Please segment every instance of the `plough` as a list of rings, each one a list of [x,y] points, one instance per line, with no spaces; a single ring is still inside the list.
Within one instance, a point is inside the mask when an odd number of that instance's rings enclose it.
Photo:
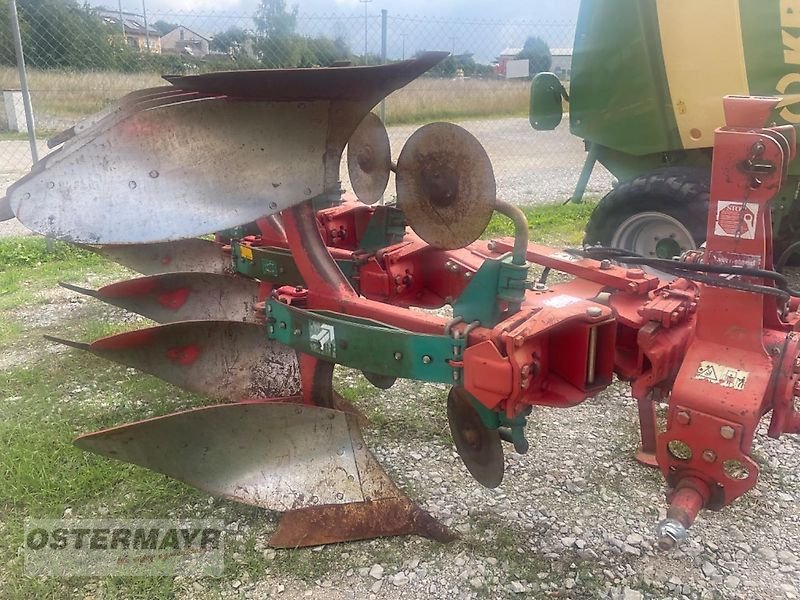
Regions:
[[[477,140],[462,128],[445,122],[423,126],[411,136],[394,162],[384,126],[369,112],[383,97],[424,73],[446,55],[432,53],[388,66],[218,73],[167,78],[171,85],[135,92],[51,140],[55,150],[8,190],[7,205],[22,223],[42,234],[84,246],[143,275],[93,291],[66,284],[68,288],[147,317],[158,325],[85,343],[51,338],[156,376],[221,403],[82,435],[75,443],[81,448],[164,473],[214,495],[284,513],[270,544],[293,547],[412,533],[447,542],[453,533],[410,500],[390,479],[362,441],[363,417],[333,390],[334,365],[358,368],[377,388],[388,389],[398,377],[450,385],[446,411],[456,449],[476,481],[494,488],[503,482],[503,444],[527,453],[526,420],[533,406],[571,407],[600,392],[616,378],[629,381],[640,412],[641,444],[636,458],[664,473],[670,510],[657,528],[659,545],[667,550],[683,537],[701,509],[722,509],[755,485],[759,468],[749,455],[759,420],[771,411],[769,436],[800,432],[795,396],[800,393],[799,300],[782,275],[772,271],[770,201],[781,187],[797,142],[794,128],[767,126],[778,98],[724,98],[727,125],[716,133],[707,247],[673,260],[650,259],[607,248],[553,249],[531,243],[524,213],[498,199],[491,161]],[[495,211],[514,222],[514,237],[480,240]],[[340,162],[349,141],[347,158],[354,195],[341,191]],[[396,173],[397,205],[379,204],[392,171]],[[655,410],[658,401],[668,401],[666,428],[659,432]],[[551,270],[572,276],[564,284],[547,281]]]

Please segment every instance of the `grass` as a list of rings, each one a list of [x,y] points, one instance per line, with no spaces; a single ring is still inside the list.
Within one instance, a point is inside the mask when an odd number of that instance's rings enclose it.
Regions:
[[[76,120],[96,112],[130,91],[167,84],[157,73],[78,72],[70,71],[28,69],[28,79],[37,127],[43,130],[56,131],[72,125]],[[0,89],[15,89],[19,87],[17,70],[10,67],[1,67],[0,72]]]
[[[579,204],[574,203],[564,204],[549,204],[520,207],[528,220],[530,240],[534,242],[558,245],[578,245],[582,242],[585,225],[596,204],[593,199]],[[508,218],[495,213],[484,233],[484,238],[513,235],[513,225]]]
[[[263,545],[276,520],[276,514],[222,500],[209,504],[207,495],[156,473],[80,451],[71,442],[77,434],[200,405],[207,400],[89,354],[69,350],[56,354],[42,351],[41,327],[20,318],[51,300],[59,280],[120,277],[125,271],[84,250],[56,242],[51,252],[43,239],[34,237],[0,239],[0,354],[22,354],[24,361],[0,370],[0,516],[0,598],[64,598],[76,595],[117,598],[171,598],[184,592],[186,583],[172,578],[103,578],[35,579],[24,576],[22,559],[18,554],[26,517],[61,517],[67,508],[77,518],[120,517],[210,517],[247,526],[247,531],[226,541],[225,573],[221,579],[203,579],[203,593],[190,593],[196,597],[216,598],[233,580],[275,578],[288,586],[295,581],[315,582],[346,563],[340,554],[346,550],[368,555],[368,561],[399,565],[410,556],[425,556],[444,551],[432,542],[402,538],[335,548],[282,550],[270,562],[263,558]],[[360,374],[346,370],[337,371],[337,388],[346,398],[356,401],[374,422],[366,437],[383,441],[401,438],[431,439],[445,435],[444,402],[429,402],[430,411],[415,402],[387,405]],[[538,239],[543,237],[575,244],[589,209],[585,206],[545,206],[524,208]],[[486,544],[468,536],[453,547],[453,552],[473,551],[507,560],[515,571],[533,577],[535,570],[547,568],[528,553],[517,554],[515,533],[501,524],[492,524],[495,534]],[[100,303],[89,301],[48,327],[49,333],[86,340],[122,330],[131,324],[106,321]],[[495,219],[489,228],[494,236],[512,233],[509,220]],[[427,395],[431,391],[409,382],[398,382],[408,386],[408,393]],[[419,492],[408,481],[412,497]]]
[[[525,81],[483,80],[453,80],[426,78],[416,80],[389,96],[386,103],[386,125],[409,124],[439,120],[456,120],[492,118],[514,116],[526,117],[528,113],[530,83]],[[458,102],[453,102],[454,97],[458,97]]]
[[[495,80],[457,80],[422,78],[412,82],[387,98],[387,125],[416,123],[445,119],[462,119],[493,118],[507,116],[528,116],[530,82]],[[80,72],[30,69],[28,74],[33,106],[38,128],[49,133],[54,133],[73,124],[76,120],[98,111],[127,93],[139,89],[167,85],[158,73]],[[18,87],[18,76],[14,68],[0,66],[0,89],[12,89]],[[23,135],[10,134],[12,139],[28,139]],[[452,102],[455,96],[459,102]]]

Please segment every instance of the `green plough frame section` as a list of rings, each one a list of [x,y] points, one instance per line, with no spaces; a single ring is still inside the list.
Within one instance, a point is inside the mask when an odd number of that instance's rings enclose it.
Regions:
[[[450,361],[462,359],[465,344],[464,340],[442,335],[419,334],[400,329],[389,327],[374,321],[300,309],[271,299],[266,306],[268,338],[292,347],[298,351],[335,363],[380,375],[438,383],[457,384],[462,380],[461,367],[451,366]]]

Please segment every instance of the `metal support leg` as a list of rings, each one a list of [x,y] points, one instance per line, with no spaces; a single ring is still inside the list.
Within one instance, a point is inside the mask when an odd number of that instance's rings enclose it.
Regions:
[[[575,189],[570,201],[576,203],[581,203],[584,195],[597,158],[598,153],[596,144],[589,143],[588,151],[586,159]]]

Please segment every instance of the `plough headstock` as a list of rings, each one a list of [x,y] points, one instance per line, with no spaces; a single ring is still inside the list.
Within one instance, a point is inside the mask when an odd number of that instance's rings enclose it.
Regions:
[[[220,497],[287,512],[271,542],[284,548],[415,532],[444,542],[453,536],[397,488],[365,446],[359,427],[364,418],[333,391],[332,376],[336,363],[359,369],[383,390],[401,377],[449,385],[448,416],[456,448],[469,470],[483,486],[496,487],[503,479],[503,442],[526,453],[525,424],[533,406],[572,407],[610,384],[614,375],[629,381],[638,404],[643,443],[636,458],[661,469],[671,489],[669,518],[658,527],[665,548],[684,535],[700,508],[721,508],[755,485],[757,468],[748,455],[759,418],[772,410],[771,435],[800,432],[800,417],[793,405],[800,375],[797,296],[771,268],[769,200],[779,191],[787,161],[795,152],[794,130],[765,128],[764,107],[776,100],[727,99],[732,126],[718,131],[707,250],[675,261],[660,261],[600,248],[558,251],[528,242],[528,225],[521,211],[497,199],[492,164],[478,141],[462,128],[442,123],[427,125],[412,135],[393,164],[384,126],[368,112],[378,101],[444,57],[435,53],[385,67],[238,72],[167,78],[174,85],[137,92],[53,139],[58,149],[8,192],[16,217],[36,231],[79,243],[146,275],[96,290],[69,288],[154,319],[159,325],[86,343],[55,339],[226,402],[98,432],[78,438],[79,447],[162,472]],[[515,238],[477,242],[495,210],[515,222]],[[530,263],[573,275],[567,283],[529,282]],[[338,168],[347,141],[352,185],[363,202],[341,194]],[[398,206],[372,206],[384,191],[390,170],[396,170]],[[670,405],[666,431],[657,432],[654,407],[664,397]],[[676,277],[664,282],[631,265],[654,266]],[[454,307],[450,319],[422,310],[446,305]],[[215,231],[216,242],[192,238]]]

